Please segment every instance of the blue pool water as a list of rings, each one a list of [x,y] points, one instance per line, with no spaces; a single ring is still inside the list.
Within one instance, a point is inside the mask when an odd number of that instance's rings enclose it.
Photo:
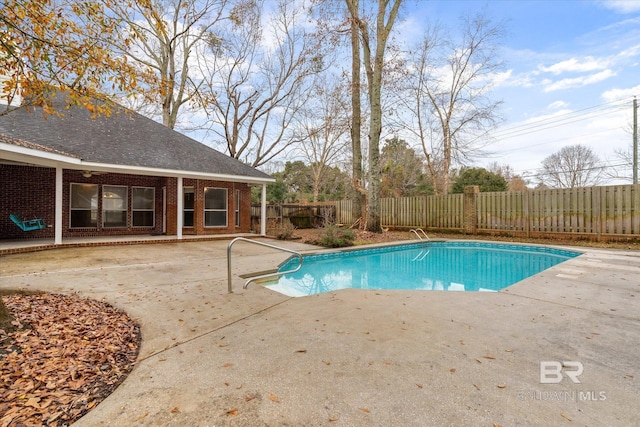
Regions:
[[[297,272],[280,276],[276,282],[268,282],[267,287],[290,296],[305,296],[348,288],[379,289],[471,291],[497,291],[564,261],[580,255],[580,252],[536,246],[471,242],[422,242],[419,243],[305,256],[302,268]],[[281,265],[279,272],[294,269],[298,264],[298,258],[293,258]]]

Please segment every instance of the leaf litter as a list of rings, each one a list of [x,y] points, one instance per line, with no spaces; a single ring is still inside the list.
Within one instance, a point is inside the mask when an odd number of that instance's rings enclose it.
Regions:
[[[76,296],[43,293],[34,295],[13,294],[1,297],[15,319],[16,331],[8,333],[0,329],[0,427],[23,425],[63,426],[72,424],[109,395],[127,377],[137,359],[140,343],[140,327],[123,312],[106,303]]]

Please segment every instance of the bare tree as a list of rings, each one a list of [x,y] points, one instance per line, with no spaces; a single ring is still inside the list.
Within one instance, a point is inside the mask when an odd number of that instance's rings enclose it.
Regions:
[[[313,76],[324,68],[322,54],[306,32],[301,22],[307,12],[291,0],[279,0],[275,12],[267,24],[269,31],[265,34],[261,20],[265,15],[262,3],[252,2],[251,6],[243,9],[242,13],[231,27],[210,41],[210,55],[201,57],[200,70],[207,77],[204,90],[207,95],[206,126],[218,144],[223,145],[229,155],[255,167],[266,164],[299,142],[299,136],[295,134],[292,124],[295,117],[301,110],[309,95],[309,86]]]
[[[141,1],[131,2],[114,2],[110,10],[122,21],[123,31],[129,32],[133,41],[116,47],[137,66],[144,89],[139,93],[143,96],[134,101],[138,104],[134,108],[148,115],[160,115],[165,126],[173,129],[176,125],[179,113],[182,107],[190,103],[199,104],[198,91],[203,82],[194,72],[192,66],[197,49],[215,36],[215,26],[225,17],[234,19],[235,9],[227,10],[230,0],[163,0]]]
[[[581,145],[574,145],[564,147],[559,151],[545,158],[542,163],[542,172],[541,181],[550,188],[576,188],[596,185],[600,182],[602,174],[602,167],[599,165],[600,161],[597,155],[588,147]]]
[[[527,189],[527,183],[520,175],[516,174],[512,167],[507,164],[500,164],[497,162],[491,162],[487,167],[488,171],[501,176],[507,181],[508,185],[508,191],[523,191]]]
[[[402,102],[409,112],[411,123],[407,123],[407,129],[419,138],[427,163],[427,167],[432,179],[436,194],[446,194],[449,186],[449,175],[453,164],[462,165],[480,154],[488,141],[486,135],[498,122],[497,109],[501,102],[492,101],[488,96],[491,86],[491,75],[500,69],[502,65],[497,54],[497,44],[502,36],[501,25],[494,25],[482,16],[477,16],[472,19],[463,19],[462,36],[458,39],[443,35],[439,27],[432,27],[426,33],[424,38],[413,54],[410,66],[412,72],[407,75],[409,96],[403,98]]]
[[[603,173],[608,179],[623,180],[633,183],[633,168],[636,163],[634,157],[634,149],[633,136],[634,132],[633,123],[630,123],[622,129],[629,135],[630,141],[629,145],[625,148],[619,148],[614,150],[614,164],[610,167],[606,169]]]
[[[312,175],[313,201],[317,203],[319,193],[327,169],[335,164],[345,152],[347,142],[344,137],[349,132],[349,121],[347,113],[347,102],[344,89],[341,85],[329,82],[330,78],[325,76],[316,82],[313,89],[311,98],[299,116],[296,125],[300,138],[303,142],[299,148],[305,159],[309,163]]]
[[[379,161],[380,157],[380,138],[382,130],[382,106],[381,101],[383,77],[383,70],[386,46],[399,10],[402,0],[378,0],[377,12],[375,22],[375,40],[371,39],[370,30],[367,21],[360,16],[355,2],[345,0],[352,19],[358,24],[359,32],[363,55],[363,62],[368,85],[368,98],[370,110],[369,136],[369,170],[368,174],[369,180],[366,226],[366,230],[378,233],[382,231],[380,220],[380,192],[381,174]]]

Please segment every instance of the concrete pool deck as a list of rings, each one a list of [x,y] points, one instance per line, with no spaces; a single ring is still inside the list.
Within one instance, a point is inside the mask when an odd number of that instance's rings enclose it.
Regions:
[[[241,274],[273,268],[288,255],[262,247],[238,242],[233,249],[234,294],[227,294],[226,240],[167,244],[61,249],[0,257],[0,288],[18,288],[77,294],[111,303],[140,322],[143,340],[137,365],[116,391],[74,425],[80,426],[133,425],[217,426],[226,425],[311,426],[546,425],[638,425],[638,403],[640,395],[640,253],[631,251],[575,248],[585,253],[497,293],[347,290],[294,299],[253,284],[243,291]],[[318,248],[294,242],[274,242],[294,250],[314,250]],[[584,367],[576,384],[569,377],[580,363]],[[541,383],[540,362],[547,362],[546,383]],[[552,363],[565,363],[561,381]]]

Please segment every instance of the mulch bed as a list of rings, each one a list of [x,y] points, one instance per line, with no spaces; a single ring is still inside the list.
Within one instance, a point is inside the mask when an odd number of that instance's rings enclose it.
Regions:
[[[123,312],[106,303],[70,295],[45,294],[32,295],[14,294],[1,297],[14,319],[12,323],[16,330],[8,333],[0,328],[0,427],[29,425],[48,426],[68,426],[81,417],[105,398],[125,379],[133,367],[138,354],[140,342],[140,327]]]

